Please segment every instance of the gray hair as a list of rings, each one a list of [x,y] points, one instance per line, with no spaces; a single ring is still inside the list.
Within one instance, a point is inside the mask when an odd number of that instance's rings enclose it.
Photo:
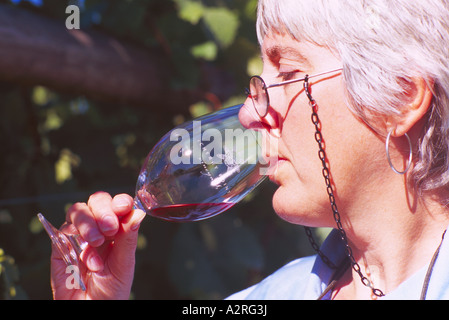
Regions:
[[[359,116],[366,121],[368,115],[390,115],[399,113],[400,107],[407,90],[406,84],[414,77],[420,77],[429,82],[434,94],[431,107],[427,115],[427,122],[420,138],[415,166],[409,177],[419,192],[448,188],[449,182],[449,0],[315,0],[311,1],[293,0],[260,0],[258,7],[257,33],[261,45],[267,33],[272,32],[290,35],[294,40],[307,41],[330,48],[341,60],[343,65],[349,107]]]

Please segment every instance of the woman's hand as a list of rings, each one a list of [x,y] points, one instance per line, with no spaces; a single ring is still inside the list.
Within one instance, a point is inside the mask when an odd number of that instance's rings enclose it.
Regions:
[[[98,192],[90,196],[87,203],[76,203],[68,211],[66,217],[66,223],[61,227],[61,231],[72,234],[79,234],[89,244],[80,256],[83,263],[79,266],[79,273],[86,287],[86,292],[67,284],[71,273],[67,273],[67,267],[57,251],[53,247],[51,261],[51,281],[54,299],[128,299],[130,294],[134,274],[135,256],[139,226],[146,214],[141,210],[133,210],[133,198],[123,193],[112,198],[108,193]]]

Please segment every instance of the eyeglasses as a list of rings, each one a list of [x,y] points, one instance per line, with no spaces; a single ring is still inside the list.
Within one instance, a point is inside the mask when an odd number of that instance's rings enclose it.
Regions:
[[[267,115],[270,102],[269,101],[268,89],[272,88],[286,85],[297,82],[327,74],[334,73],[343,69],[341,68],[309,76],[299,79],[295,79],[273,84],[267,86],[264,80],[259,76],[252,76],[250,80],[250,88],[245,90],[249,98],[251,98],[254,107],[256,111],[260,118],[264,118]]]

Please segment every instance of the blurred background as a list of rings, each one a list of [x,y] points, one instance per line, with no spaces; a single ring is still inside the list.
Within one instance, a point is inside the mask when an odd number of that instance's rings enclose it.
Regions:
[[[51,299],[50,278],[50,240],[35,216],[40,211],[56,226],[63,224],[67,207],[78,201],[85,202],[91,193],[102,190],[115,194],[124,192],[133,195],[135,182],[143,160],[154,144],[173,126],[200,115],[245,101],[244,90],[251,75],[261,73],[261,64],[255,30],[256,0],[95,0],[75,1],[53,0],[0,0],[0,299]],[[219,299],[254,284],[292,259],[313,253],[302,228],[282,221],[272,210],[271,199],[275,186],[267,182],[226,213],[207,221],[187,224],[174,224],[146,217],[140,230],[135,278],[131,299]],[[73,26],[76,22],[66,8],[75,4],[80,10],[79,29],[67,29],[66,24]]]

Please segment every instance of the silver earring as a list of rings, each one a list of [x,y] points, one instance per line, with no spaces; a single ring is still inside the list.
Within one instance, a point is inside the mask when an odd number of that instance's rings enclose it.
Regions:
[[[408,141],[410,150],[409,153],[409,158],[406,167],[404,171],[398,171],[393,165],[390,157],[389,148],[390,139],[391,135],[394,130],[391,130],[388,134],[386,140],[386,149],[387,159],[391,169],[396,173],[399,174],[403,175],[403,174],[407,173],[410,168],[412,161],[412,155],[413,157],[412,150],[412,146],[410,138],[407,133],[404,134]]]

